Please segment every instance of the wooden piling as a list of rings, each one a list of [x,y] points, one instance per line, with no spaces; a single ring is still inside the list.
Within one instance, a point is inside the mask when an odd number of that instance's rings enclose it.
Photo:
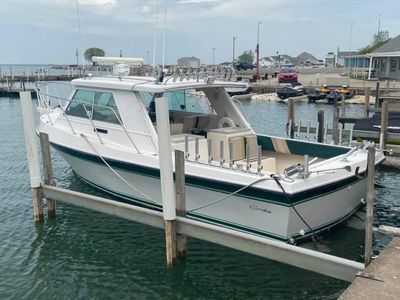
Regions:
[[[185,163],[184,152],[182,151],[175,150],[175,173],[176,195],[176,215],[182,217],[186,217],[186,210],[185,187]],[[177,255],[181,258],[185,258],[187,253],[187,239],[186,235],[176,234],[176,239]]]
[[[41,190],[40,192],[41,181],[40,166],[38,152],[36,142],[36,137],[34,116],[32,104],[32,98],[30,92],[20,92],[20,96],[24,131],[25,141],[27,153],[27,158],[29,170],[30,178],[30,182],[33,200],[34,220],[38,222],[43,220],[43,209],[41,201]]]
[[[288,102],[288,126],[292,127],[290,128],[288,128],[289,136],[292,140],[294,137],[294,103],[294,99],[290,98],[289,97],[287,104]]]
[[[379,108],[380,106],[380,83],[378,80],[376,83],[375,101],[375,108]]]
[[[48,134],[40,132],[40,142],[41,146],[42,158],[44,174],[44,180],[45,184],[50,185],[54,185],[53,172],[51,157],[50,147]],[[56,204],[54,200],[47,198],[46,197],[47,205],[47,209],[48,215],[49,217],[54,216],[55,216],[56,211],[55,213]]]
[[[375,145],[373,144],[368,147],[367,180],[367,196],[366,203],[367,201],[366,220],[365,247],[365,266],[368,266],[371,261],[372,253],[373,224],[374,192],[375,163]]]
[[[164,220],[165,233],[166,249],[167,268],[172,268],[173,266],[176,262],[176,256],[175,235],[175,220]]]
[[[368,117],[369,115],[370,97],[370,92],[371,90],[368,86],[365,90],[365,102],[364,113],[365,117]]]
[[[339,123],[339,109],[337,106],[337,96],[335,93],[334,100],[333,119],[332,135],[332,139],[335,145],[338,145],[339,141],[339,127],[338,129]]]
[[[322,143],[323,142],[324,130],[324,110],[319,110],[317,116],[318,128],[318,132],[317,141],[318,143]]]
[[[343,93],[341,96],[341,116],[345,116],[345,96]]]
[[[381,121],[380,138],[379,145],[380,149],[385,149],[386,147],[387,130],[388,122],[388,107],[389,103],[385,101],[384,101],[382,105],[381,114]]]

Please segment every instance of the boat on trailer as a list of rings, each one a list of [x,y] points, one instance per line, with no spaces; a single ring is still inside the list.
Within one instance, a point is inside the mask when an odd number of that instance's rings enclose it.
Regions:
[[[99,77],[89,77],[72,80],[72,92],[66,101],[46,93],[44,88],[38,88],[40,117],[39,132],[47,133],[51,144],[62,156],[77,175],[90,184],[133,204],[161,211],[160,168],[157,129],[156,101],[168,101],[171,153],[174,160],[174,150],[185,151],[186,199],[187,217],[282,241],[293,243],[336,225],[350,216],[363,204],[367,189],[366,177],[367,148],[353,148],[315,143],[255,133],[241,108],[228,95],[225,88],[241,88],[240,84],[194,74],[191,78],[174,76],[162,78],[125,76]],[[378,150],[375,162],[380,163],[385,157]],[[56,101],[57,106],[51,107],[48,100]]]

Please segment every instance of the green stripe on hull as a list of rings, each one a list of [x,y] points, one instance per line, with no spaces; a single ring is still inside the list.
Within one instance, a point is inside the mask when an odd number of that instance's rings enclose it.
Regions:
[[[356,183],[361,180],[355,176],[330,184],[294,194],[288,196],[290,200],[290,204],[284,194],[252,187],[243,190],[236,194],[241,197],[247,198],[263,202],[271,203],[283,206],[289,207],[293,204],[297,204],[315,199],[321,196],[335,192],[348,186]],[[228,194],[234,192],[243,187],[243,185],[231,184],[213,180],[186,175],[185,181],[186,179],[186,185],[199,188]],[[159,179],[160,177],[160,173],[158,169],[123,162],[104,158],[113,168],[139,175]],[[77,158],[104,166],[104,164],[98,156],[86,153],[77,150],[53,144],[51,145],[59,151]]]

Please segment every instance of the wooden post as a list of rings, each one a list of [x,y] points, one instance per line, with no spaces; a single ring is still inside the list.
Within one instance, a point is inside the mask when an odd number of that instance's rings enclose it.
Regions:
[[[40,132],[40,140],[42,156],[44,175],[44,183],[48,185],[54,185],[53,175],[53,171],[51,157],[50,147],[48,134]],[[46,197],[47,204],[47,208],[48,216],[55,216],[55,211],[56,205],[54,200],[47,198]]]
[[[344,118],[345,114],[345,96],[343,93],[341,96],[341,108],[342,108],[341,112],[341,116],[343,116]]]
[[[365,90],[365,104],[364,113],[365,117],[368,117],[369,115],[370,92],[371,91],[369,87],[368,86]]]
[[[339,122],[339,109],[337,106],[337,96],[335,93],[334,100],[333,119],[332,135],[332,139],[335,145],[338,145],[339,139],[339,130],[338,126]]]
[[[170,136],[170,132],[169,115],[167,98],[160,97],[155,99],[156,109],[156,114],[158,138],[159,161],[160,169],[160,175],[163,210],[163,216],[165,229],[166,253],[167,265],[169,268],[173,266],[176,260],[175,228],[176,210],[175,188],[173,180],[172,155]]]
[[[382,105],[381,114],[381,123],[380,138],[379,145],[380,149],[385,149],[386,147],[387,128],[388,124],[388,102],[384,101]]]
[[[375,108],[381,107],[380,106],[380,83],[378,80],[376,83],[375,101]]]
[[[318,133],[317,142],[319,143],[323,143],[324,129],[324,110],[319,110],[317,116],[318,128],[319,126]]]
[[[289,97],[287,104],[288,102],[288,126],[292,127],[290,128],[288,128],[289,136],[292,140],[294,137],[294,99],[290,98]]]
[[[372,252],[373,225],[373,220],[374,198],[374,188],[375,166],[375,145],[373,144],[368,147],[367,181],[367,200],[366,223],[365,246],[365,266],[368,266],[371,260]]]
[[[185,187],[185,163],[184,152],[182,151],[175,150],[175,173],[176,195],[176,202],[177,200],[176,209],[176,216],[186,217],[186,210]],[[186,235],[178,234],[176,236],[177,249],[177,253],[178,257],[185,258],[187,253],[187,239]]]
[[[24,131],[25,141],[26,146],[31,188],[33,200],[34,218],[36,222],[43,221],[43,210],[41,200],[41,191],[40,193],[41,179],[39,157],[37,148],[36,139],[35,124],[32,103],[31,92],[20,92],[20,96]]]

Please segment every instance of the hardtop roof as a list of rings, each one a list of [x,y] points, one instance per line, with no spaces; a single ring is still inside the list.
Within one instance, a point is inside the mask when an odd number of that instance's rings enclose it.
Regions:
[[[215,87],[238,87],[236,88],[246,87],[246,83],[241,83],[217,80],[211,83],[207,83],[205,79],[188,79],[178,80],[175,82],[170,78],[165,79],[163,83],[157,83],[155,77],[135,76],[129,76],[125,77],[89,77],[72,80],[71,84],[75,87],[98,88],[103,89],[114,90],[137,91],[145,91],[153,93],[162,93],[167,91],[187,89],[201,89]]]

